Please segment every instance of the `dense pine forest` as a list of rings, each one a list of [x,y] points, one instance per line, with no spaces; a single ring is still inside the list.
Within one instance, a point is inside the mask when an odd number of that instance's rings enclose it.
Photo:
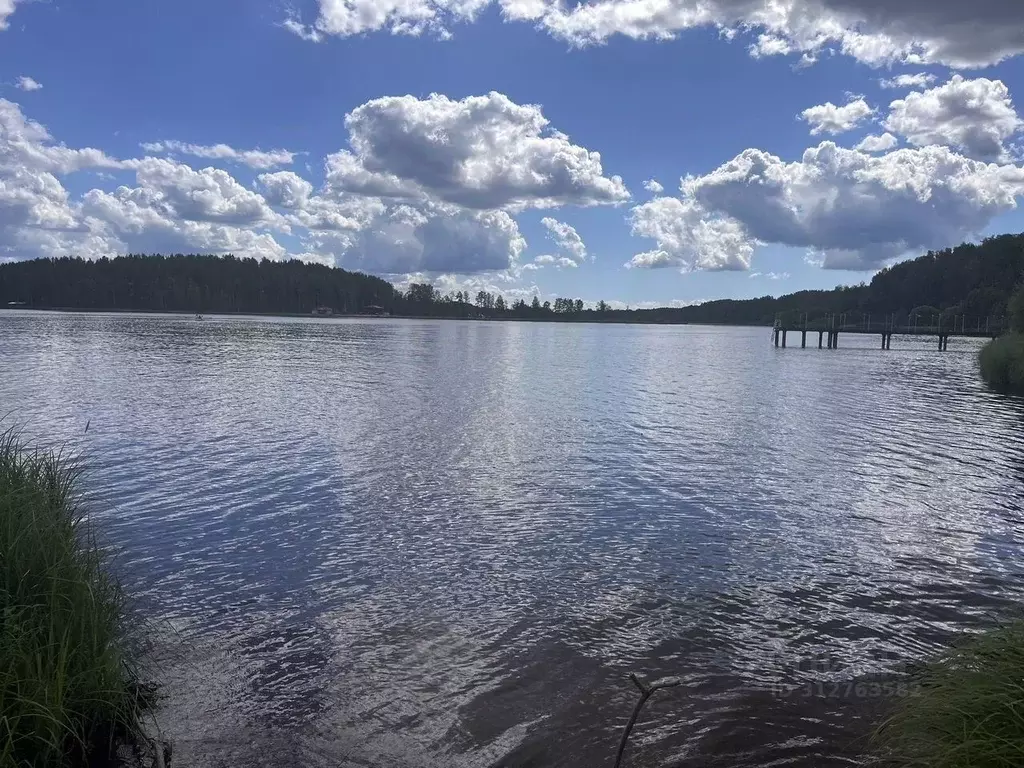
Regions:
[[[192,255],[134,255],[91,261],[69,258],[0,263],[0,304],[38,308],[174,311],[217,313],[309,313],[324,306],[336,313],[386,312],[397,315],[551,319],[675,323],[771,324],[779,313],[806,313],[811,319],[833,313],[894,314],[905,317],[916,311],[979,318],[1004,316],[1009,295],[1024,276],[1024,236],[1004,235],[936,252],[883,269],[869,283],[826,291],[803,291],[778,297],[713,301],[684,308],[612,309],[603,301],[587,308],[578,298],[512,300],[487,292],[442,294],[428,284],[413,284],[404,293],[379,277],[313,264]]]
[[[31,307],[165,311],[262,313],[308,313],[317,306],[330,306],[341,312],[358,312],[368,305],[392,306],[398,295],[390,283],[377,277],[294,261],[279,262],[193,255],[130,255],[122,257],[89,261],[74,258],[46,259],[0,264],[0,303],[22,302]]]

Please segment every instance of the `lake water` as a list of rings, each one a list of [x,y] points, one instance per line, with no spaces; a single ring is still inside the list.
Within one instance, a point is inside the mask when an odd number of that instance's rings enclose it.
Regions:
[[[685,684],[653,698],[630,742],[629,766],[855,765],[884,697],[863,683],[935,652],[958,630],[982,626],[1024,599],[1024,406],[988,392],[976,376],[976,343],[953,338],[943,354],[934,339],[894,339],[892,351],[880,351],[880,338],[841,336],[838,351],[771,347],[769,329],[488,322],[218,318],[4,312],[0,314],[0,413],[41,442],[65,441],[89,460],[88,486],[105,538],[119,549],[118,569],[153,626],[167,700],[159,720],[175,744],[175,765],[411,768],[507,766],[611,766],[620,731],[636,699],[626,674],[681,676]]]

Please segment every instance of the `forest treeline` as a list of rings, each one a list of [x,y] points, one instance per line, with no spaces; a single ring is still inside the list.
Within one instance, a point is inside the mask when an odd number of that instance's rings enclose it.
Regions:
[[[836,313],[893,314],[904,317],[920,312],[977,317],[1003,317],[1011,293],[1024,275],[1024,236],[1003,235],[929,254],[882,269],[867,283],[828,290],[814,290],[742,300],[723,299],[692,306],[645,309],[613,309],[603,301],[587,307],[580,298],[513,300],[487,291],[442,293],[429,284],[416,283],[403,292],[380,277],[314,264],[193,255],[133,255],[90,261],[75,258],[41,259],[0,264],[0,306],[14,304],[37,308],[93,309],[244,313],[308,313],[325,306],[337,313],[386,312],[397,315],[617,321],[671,323],[771,324],[779,314],[807,315],[810,319]]]

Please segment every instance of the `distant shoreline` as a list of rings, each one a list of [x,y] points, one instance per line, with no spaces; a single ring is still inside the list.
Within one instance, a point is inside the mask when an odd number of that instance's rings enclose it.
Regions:
[[[651,325],[697,325],[719,327],[770,327],[769,325],[738,323],[674,321],[655,321],[648,319],[597,318],[577,317],[543,317],[539,318],[519,317],[444,317],[433,315],[379,315],[360,313],[336,313],[329,315],[316,315],[311,313],[211,311],[205,314],[184,310],[121,309],[56,307],[14,306],[0,306],[0,310],[67,313],[160,315],[193,316],[200,314],[206,317],[274,317],[319,319],[323,320],[360,318],[385,320],[391,319],[442,320],[485,322],[507,322],[597,324]]]

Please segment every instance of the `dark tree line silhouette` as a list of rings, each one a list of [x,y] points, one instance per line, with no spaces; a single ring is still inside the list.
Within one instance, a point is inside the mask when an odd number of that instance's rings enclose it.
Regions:
[[[263,312],[308,313],[318,306],[333,306],[339,311],[357,312],[372,304],[391,306],[397,293],[390,283],[377,277],[293,261],[280,262],[192,255],[133,255],[90,261],[73,258],[31,260],[0,265],[0,303],[21,302],[32,307],[166,311],[259,313]]]
[[[0,306],[13,304],[36,308],[307,314],[325,306],[337,313],[389,313],[393,315],[667,323],[771,324],[782,315],[815,317],[844,313],[890,315],[902,320],[916,315],[1002,317],[1014,288],[1024,276],[1024,235],[1004,235],[928,254],[881,270],[868,283],[829,290],[806,290],[778,297],[766,296],[747,300],[722,299],[693,306],[646,309],[613,309],[603,300],[588,308],[580,298],[557,298],[553,301],[514,299],[482,290],[472,296],[468,290],[444,294],[425,282],[411,285],[404,293],[380,277],[314,264],[193,255],[134,255],[90,261],[74,258],[42,259],[0,264]]]
[[[468,291],[442,294],[429,284],[413,283],[404,293],[377,276],[295,261],[276,261],[182,254],[173,255],[133,255],[89,261],[76,258],[40,259],[0,264],[0,306],[67,309],[159,311],[210,313],[271,313],[308,314],[324,307],[342,315],[363,313],[445,317],[578,318],[586,313],[582,299],[561,298],[541,303],[537,296],[528,304],[524,299],[506,300],[503,296],[480,290],[473,298]]]

